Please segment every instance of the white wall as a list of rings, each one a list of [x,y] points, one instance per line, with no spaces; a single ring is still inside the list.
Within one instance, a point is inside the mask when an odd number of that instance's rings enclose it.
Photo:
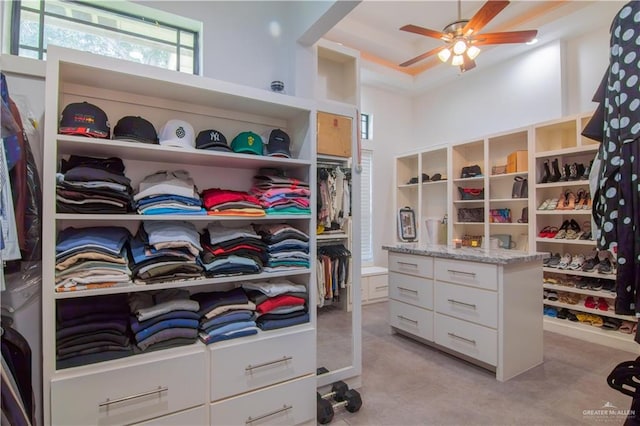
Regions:
[[[362,148],[373,150],[373,192],[372,196],[373,212],[373,232],[374,264],[379,265],[387,265],[386,252],[381,249],[382,245],[390,243],[394,240],[396,230],[393,197],[395,184],[393,158],[397,152],[407,150],[416,143],[415,136],[412,130],[412,103],[410,98],[390,91],[368,86],[361,86],[361,98],[362,112],[372,115],[373,131],[373,140],[363,140]]]

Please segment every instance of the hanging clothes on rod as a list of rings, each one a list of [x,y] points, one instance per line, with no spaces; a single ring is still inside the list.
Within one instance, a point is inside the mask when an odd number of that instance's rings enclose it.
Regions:
[[[327,166],[318,168],[317,177],[318,187],[317,212],[318,226],[322,227],[322,231],[333,231],[342,230],[347,220],[351,215],[350,195],[351,193],[351,173],[350,169],[334,165],[331,167]]]
[[[349,278],[350,271],[349,264],[351,253],[343,244],[332,244],[318,247],[318,264],[317,273],[318,299],[318,306],[322,307],[327,300],[334,302],[340,302],[340,289],[346,288]]]

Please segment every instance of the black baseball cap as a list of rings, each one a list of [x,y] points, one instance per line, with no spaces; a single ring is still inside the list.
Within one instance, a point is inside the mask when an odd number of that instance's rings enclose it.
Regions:
[[[226,137],[220,132],[216,130],[212,129],[200,131],[196,139],[196,149],[203,149],[221,151],[231,152],[233,150],[228,146]]]
[[[62,112],[59,129],[60,134],[80,135],[89,137],[100,138],[110,138],[110,125],[106,113],[100,108],[85,101],[86,102],[74,103],[68,104]]]
[[[271,131],[268,142],[266,148],[266,152],[268,156],[273,156],[291,158],[290,147],[290,139],[287,133],[280,129],[275,129]]]
[[[152,123],[141,117],[137,116],[125,116],[120,119],[114,128],[113,138],[119,140],[126,140],[134,142],[138,142],[156,144],[158,143],[158,138],[157,133]]]

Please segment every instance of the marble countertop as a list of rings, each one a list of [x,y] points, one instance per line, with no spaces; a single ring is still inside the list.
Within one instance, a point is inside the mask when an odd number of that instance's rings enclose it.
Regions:
[[[415,243],[401,243],[403,244],[381,246],[382,248],[391,252],[403,253],[461,260],[475,261],[477,262],[499,264],[510,264],[544,259],[549,257],[549,253],[531,252],[524,252],[515,250],[471,248],[468,247],[458,248],[442,245],[423,245]]]

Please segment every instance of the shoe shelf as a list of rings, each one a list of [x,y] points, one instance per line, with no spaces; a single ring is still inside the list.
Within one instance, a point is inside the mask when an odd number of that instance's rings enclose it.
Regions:
[[[557,157],[578,154],[590,153],[594,153],[599,149],[599,144],[595,144],[593,145],[586,145],[546,151],[536,152],[535,154],[535,158],[540,158]]]
[[[503,179],[510,178],[518,176],[528,176],[528,171],[524,171],[526,172],[517,172],[507,173],[501,174],[491,175],[488,177],[492,180],[496,179]]]
[[[420,185],[416,183],[414,184],[400,184],[398,185],[398,189],[417,189],[419,186]]]
[[[542,183],[537,183],[535,186],[536,189],[550,188],[559,187],[565,187],[584,186],[588,186],[590,181],[582,179],[584,180],[559,181],[558,182]]]
[[[453,179],[453,182],[457,183],[468,182],[481,182],[484,180],[484,176],[478,176],[480,177],[463,178],[459,178]]]
[[[488,201],[493,202],[517,202],[522,201],[527,202],[528,200],[528,198],[495,198]]]
[[[566,319],[561,319],[544,316],[543,321],[545,330],[594,343],[608,346],[613,348],[630,352],[636,353],[639,345],[634,341],[632,334],[626,334],[616,330],[608,330],[577,322],[573,322]]]
[[[571,287],[559,285],[555,284],[543,283],[543,288],[549,290],[567,292],[589,296],[596,297],[600,297],[608,299],[615,299],[616,294],[608,291],[600,290],[581,289],[576,287]],[[544,302],[546,304],[548,300],[547,298]]]
[[[447,182],[447,180],[445,179],[440,179],[442,180],[434,181],[422,182],[422,185],[431,185],[446,184]]]
[[[522,223],[514,222],[508,223],[494,222],[489,224],[491,225],[489,226],[516,226],[527,227],[528,225],[528,223]]]
[[[534,241],[541,243],[564,244],[576,245],[595,246],[597,241],[591,240],[567,239],[565,238],[561,239],[549,238],[545,238],[537,237]]]
[[[536,214],[541,215],[591,215],[592,212],[591,209],[555,209],[553,210],[536,210]]]
[[[454,222],[454,225],[484,225],[485,222]]]
[[[616,281],[616,274],[604,274],[596,272],[587,272],[579,270],[557,269],[558,268],[543,267],[543,271],[551,273],[562,274],[585,277],[605,279],[612,280]]]
[[[482,200],[454,200],[453,203],[456,204],[465,204],[480,203],[484,203],[484,202],[483,198]]]
[[[633,322],[637,322],[637,318],[635,316],[627,315],[619,315],[612,311],[605,311],[595,308],[589,308],[581,304],[576,304],[574,305],[557,301],[551,301],[546,298],[543,302],[544,305],[556,307],[561,308],[565,308],[570,310],[577,311],[619,319]]]

